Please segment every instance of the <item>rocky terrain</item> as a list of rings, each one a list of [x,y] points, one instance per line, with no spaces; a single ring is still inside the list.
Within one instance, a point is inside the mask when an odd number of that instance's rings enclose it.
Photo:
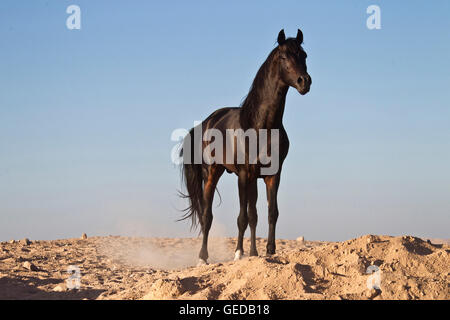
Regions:
[[[247,257],[233,262],[236,238],[210,238],[210,265],[196,267],[200,238],[137,238],[113,236],[105,237],[88,237],[84,235],[79,239],[69,239],[49,241],[31,241],[27,239],[0,243],[0,299],[340,299],[449,299],[450,257],[450,247],[448,241],[435,239],[431,241],[409,236],[395,237],[369,235],[342,242],[326,242],[295,240],[277,240],[277,255],[265,256],[265,239],[257,239],[259,257]],[[250,241],[246,238],[243,247],[248,250]]]

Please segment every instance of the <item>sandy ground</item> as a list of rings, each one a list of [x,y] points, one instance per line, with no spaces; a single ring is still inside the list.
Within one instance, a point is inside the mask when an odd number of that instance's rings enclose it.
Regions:
[[[200,238],[136,238],[112,236],[48,241],[18,241],[0,243],[0,299],[450,299],[449,287],[450,269],[450,247],[447,241],[434,239],[430,241],[408,236],[396,237],[370,235],[346,241],[333,243],[287,240],[277,240],[277,255],[265,256],[265,239],[257,239],[259,257],[245,257],[237,262],[233,261],[236,238],[210,238],[210,265],[196,267]],[[80,270],[80,289],[68,289],[77,282],[68,283],[67,268],[74,265]],[[367,282],[375,283],[378,276],[380,289],[368,289]],[[248,250],[249,240],[245,239],[244,248]],[[379,272],[368,275],[367,269]]]

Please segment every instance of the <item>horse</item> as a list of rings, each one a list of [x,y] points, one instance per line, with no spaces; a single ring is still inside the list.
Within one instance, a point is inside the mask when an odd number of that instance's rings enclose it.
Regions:
[[[258,256],[256,245],[257,210],[256,205],[258,195],[257,179],[261,177],[265,181],[268,205],[268,222],[269,226],[266,250],[268,256],[276,253],[275,236],[276,223],[279,215],[277,197],[282,166],[289,150],[289,140],[283,125],[283,118],[286,97],[289,87],[294,87],[302,96],[309,92],[312,81],[307,71],[306,61],[307,55],[302,46],[304,33],[299,29],[295,38],[286,38],[283,28],[277,36],[277,45],[270,53],[259,69],[246,97],[239,107],[227,107],[216,110],[202,122],[190,130],[184,139],[179,155],[182,159],[181,172],[187,194],[179,193],[183,197],[189,199],[189,204],[184,215],[180,220],[191,218],[191,228],[195,228],[200,223],[203,238],[199,258],[199,265],[207,264],[208,254],[207,246],[209,231],[213,220],[212,205],[218,181],[225,171],[236,174],[238,178],[238,184],[240,211],[237,221],[238,229],[238,236],[234,259],[239,261],[244,253],[243,244],[243,237],[248,225],[250,225],[251,237],[250,256]],[[250,137],[262,138],[263,134],[271,136],[265,141],[257,140],[255,146],[266,150],[266,155],[271,150],[271,161],[278,164],[275,171],[263,174],[263,170],[268,168],[268,163],[262,161],[261,151],[251,158],[252,143]],[[215,134],[214,142],[216,147],[221,143],[226,146],[210,151],[213,140],[204,137],[212,130]],[[227,135],[230,130],[245,131],[244,135],[233,134],[230,139]],[[236,161],[240,152],[244,155],[244,161]],[[204,158],[208,150],[214,161]],[[225,150],[227,154],[226,160],[221,151]],[[254,134],[245,134],[253,129]],[[197,134],[201,138],[191,139]]]

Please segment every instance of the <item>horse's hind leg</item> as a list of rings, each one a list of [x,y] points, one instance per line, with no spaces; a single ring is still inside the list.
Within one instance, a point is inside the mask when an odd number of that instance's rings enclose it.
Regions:
[[[204,180],[203,197],[203,209],[201,223],[203,237],[201,250],[199,256],[199,265],[207,263],[208,255],[207,245],[208,239],[209,230],[210,230],[213,218],[212,211],[212,205],[215,191],[217,183],[224,171],[224,168],[221,166],[213,165],[208,167],[206,176]]]
[[[248,194],[247,185],[247,172],[241,171],[238,176],[239,199],[240,203],[240,212],[237,220],[238,230],[239,230],[238,237],[237,245],[235,253],[235,260],[239,260],[242,256],[244,252],[243,247],[243,237],[246,229],[248,225],[247,204],[247,192]]]
[[[255,179],[248,184],[248,216],[249,224],[251,232],[251,237],[250,256],[259,256],[256,248],[256,228],[258,219],[256,206],[258,194],[257,189],[257,180]]]

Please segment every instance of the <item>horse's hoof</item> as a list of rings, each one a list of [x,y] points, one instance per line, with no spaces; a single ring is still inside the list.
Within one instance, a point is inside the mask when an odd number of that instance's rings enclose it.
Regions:
[[[256,256],[257,257],[258,256],[258,252],[256,251],[252,252],[250,252],[250,256],[254,256],[252,257]]]
[[[207,261],[204,260],[200,258],[198,262],[197,266],[204,266],[208,264]]]
[[[267,248],[267,252],[266,250],[267,255],[271,255],[275,254],[275,252],[276,250],[274,245],[268,245]]]
[[[234,261],[236,261],[240,260],[242,256],[242,252],[241,250],[237,250],[235,253]]]

